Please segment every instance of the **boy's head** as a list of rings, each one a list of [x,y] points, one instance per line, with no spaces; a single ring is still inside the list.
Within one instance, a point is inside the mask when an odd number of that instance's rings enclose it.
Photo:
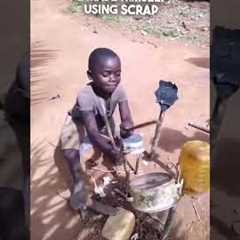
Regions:
[[[88,74],[89,79],[93,81],[96,87],[97,87],[102,91],[107,94],[111,94],[114,91],[121,80],[121,64],[120,59],[116,53],[109,49],[105,48],[97,48],[91,53],[89,57],[88,68],[87,74]]]

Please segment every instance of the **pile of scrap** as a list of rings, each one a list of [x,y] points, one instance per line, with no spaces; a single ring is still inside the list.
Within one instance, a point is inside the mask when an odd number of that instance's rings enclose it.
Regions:
[[[131,203],[126,198],[126,191],[124,182],[117,182],[111,181],[113,182],[104,187],[105,196],[101,198],[101,204],[106,207],[107,207],[107,211],[105,213],[101,213],[94,211],[88,211],[87,216],[81,220],[80,227],[80,232],[77,238],[77,240],[140,240],[157,240],[162,239],[163,232],[160,226],[162,225],[161,223],[147,214],[140,212],[133,208]],[[164,212],[160,217],[164,220],[166,216]]]

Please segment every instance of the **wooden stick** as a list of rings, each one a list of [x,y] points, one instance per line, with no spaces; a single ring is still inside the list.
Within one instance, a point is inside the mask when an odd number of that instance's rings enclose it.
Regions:
[[[103,170],[98,168],[92,167],[91,170],[99,171],[105,173],[113,173],[117,171],[115,170]],[[125,171],[122,171],[118,170],[117,172],[125,173]]]
[[[197,125],[193,123],[188,123],[188,125],[192,127],[202,131],[209,134],[210,132],[210,130],[201,126]]]
[[[198,212],[198,210],[193,200],[192,201],[192,205],[194,209],[196,215],[199,221],[201,221],[201,218]]]
[[[157,122],[156,120],[151,120],[153,121],[149,121],[144,123],[138,124],[130,128],[126,129],[124,127],[124,130],[130,131],[140,128],[148,126],[154,124],[158,123]]]
[[[107,114],[106,113],[106,109],[105,104],[102,100],[101,102],[102,108],[104,112],[104,119],[106,126],[109,139],[110,137],[111,144],[115,147],[116,147],[116,143],[115,143],[114,139],[110,125]]]
[[[118,189],[114,189],[114,192],[118,194],[126,200],[126,196],[127,197],[123,192]]]

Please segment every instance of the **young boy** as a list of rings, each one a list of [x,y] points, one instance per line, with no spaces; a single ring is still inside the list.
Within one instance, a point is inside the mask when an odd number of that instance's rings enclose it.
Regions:
[[[70,200],[70,206],[76,210],[86,207],[87,195],[86,185],[84,182],[81,172],[80,161],[83,161],[84,148],[91,146],[95,147],[112,160],[113,164],[120,164],[121,157],[121,153],[120,149],[112,144],[109,140],[109,133],[106,129],[106,118],[107,118],[114,137],[115,137],[113,114],[116,107],[118,104],[121,119],[120,130],[120,134],[122,138],[130,136],[131,132],[124,129],[132,128],[133,124],[127,98],[125,92],[120,84],[121,78],[121,64],[120,59],[116,53],[109,49],[105,48],[98,48],[93,51],[89,57],[87,76],[90,81],[85,88],[80,91],[77,97],[77,100],[72,110],[67,117],[61,135],[61,148],[68,165],[71,174],[73,179],[73,185],[72,194]]]

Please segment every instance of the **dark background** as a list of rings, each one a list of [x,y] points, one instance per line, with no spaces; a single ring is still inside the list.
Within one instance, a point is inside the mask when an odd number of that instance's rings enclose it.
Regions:
[[[29,109],[29,101],[24,107],[24,120],[21,122],[13,117],[10,122],[6,115],[5,98],[10,88],[16,79],[17,66],[25,54],[29,57],[30,41],[30,0],[14,0],[10,1],[6,0],[2,0],[0,3],[0,82],[0,91],[1,115],[4,111],[5,117],[2,121],[6,121],[17,138],[16,144],[20,147],[19,156],[9,162],[9,164],[15,165],[17,171],[11,172],[12,167],[7,165],[7,160],[8,154],[4,154],[0,156],[0,165],[1,171],[0,186],[0,239],[2,240],[9,239],[7,240],[30,239],[27,225],[29,224],[28,214],[29,210],[24,213],[24,194],[18,188],[14,188],[10,182],[1,181],[3,179],[8,179],[13,182],[17,179],[23,179],[22,169],[21,168],[23,158],[26,164],[30,162],[30,142]],[[0,143],[6,143],[10,137],[8,134],[3,135],[0,137],[5,140]],[[26,202],[29,204],[29,192],[25,197]],[[29,171],[25,173],[29,178]]]
[[[239,183],[240,157],[240,110],[239,106],[240,98],[240,75],[239,71],[240,63],[240,21],[239,17],[240,1],[236,0],[211,0],[211,27],[212,31],[211,38],[211,93],[211,112],[216,114],[212,116],[211,129],[211,215],[211,239],[240,239],[240,187]],[[217,99],[219,106],[218,111],[213,112]]]

